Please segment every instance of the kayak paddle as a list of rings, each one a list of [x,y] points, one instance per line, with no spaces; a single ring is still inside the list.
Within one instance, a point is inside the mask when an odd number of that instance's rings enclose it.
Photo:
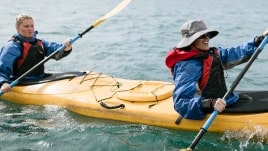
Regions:
[[[254,53],[251,57],[250,59],[244,68],[240,73],[232,84],[230,88],[223,97],[223,98],[221,99],[226,100],[229,95],[233,92],[236,87],[247,71],[251,65],[257,57],[264,47],[268,42],[268,36],[265,36],[265,37]],[[199,132],[195,138],[194,139],[190,146],[186,149],[180,149],[180,151],[192,151],[198,143],[199,141],[208,129],[216,117],[218,113],[218,111],[214,110],[208,119],[205,123],[201,128]]]
[[[132,0],[124,0],[120,3],[112,10],[104,16],[94,22],[91,26],[87,28],[84,32],[80,33],[76,36],[70,40],[70,44],[74,43],[77,39],[82,38],[82,36],[88,32],[92,29],[95,28],[103,22],[113,16],[117,14],[125,8],[131,1]],[[48,56],[46,57],[37,64],[31,68],[15,80],[9,85],[12,87],[14,87],[16,85],[24,78],[30,73],[41,65],[43,64],[51,58],[57,53],[64,50],[66,46],[64,44],[63,46],[59,48]],[[0,96],[3,95],[3,92],[0,91]]]

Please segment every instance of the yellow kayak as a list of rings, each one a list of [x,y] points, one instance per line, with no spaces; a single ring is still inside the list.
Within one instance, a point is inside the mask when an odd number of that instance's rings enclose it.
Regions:
[[[49,74],[43,79],[36,81],[24,81],[19,85],[14,87],[12,91],[1,96],[1,99],[22,104],[39,105],[56,105],[61,106],[75,113],[91,117],[137,123],[175,129],[191,131],[199,131],[201,127],[209,116],[208,114],[204,120],[198,120],[182,119],[178,113],[174,110],[173,105],[172,94],[174,87],[172,83],[160,81],[130,80],[117,78],[100,73],[89,71],[87,72],[73,72]],[[208,131],[217,132],[223,132],[227,130],[241,130],[250,123],[268,129],[268,91],[244,91],[240,92],[249,95],[251,99],[241,100],[236,104],[226,109],[226,112],[218,115],[210,127]]]

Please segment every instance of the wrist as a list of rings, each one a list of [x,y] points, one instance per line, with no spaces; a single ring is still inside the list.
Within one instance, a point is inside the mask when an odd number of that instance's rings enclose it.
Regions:
[[[65,53],[70,53],[72,50],[72,48],[68,50],[64,50]]]

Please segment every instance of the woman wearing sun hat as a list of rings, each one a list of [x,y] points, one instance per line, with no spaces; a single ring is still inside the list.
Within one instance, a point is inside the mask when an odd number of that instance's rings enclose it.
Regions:
[[[231,48],[211,47],[209,45],[209,40],[218,35],[218,31],[208,29],[202,20],[190,20],[181,26],[181,32],[182,38],[175,48],[168,52],[165,62],[167,66],[171,71],[175,84],[175,88],[173,94],[174,108],[183,118],[194,119],[203,119],[206,114],[211,113],[214,109],[221,113],[225,108],[225,107],[236,102],[239,97],[237,93],[232,93],[225,101],[221,99],[227,91],[224,74],[224,70],[228,69],[245,62],[249,59],[263,39],[268,33],[268,30],[264,32],[262,36],[258,36],[243,44]]]

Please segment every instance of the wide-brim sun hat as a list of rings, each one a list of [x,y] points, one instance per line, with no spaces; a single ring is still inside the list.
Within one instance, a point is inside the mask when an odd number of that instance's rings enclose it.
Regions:
[[[209,38],[211,39],[217,35],[218,35],[219,32],[215,30],[209,30],[205,24],[202,20],[190,20],[183,24],[183,25],[180,30],[181,30],[182,40],[177,44],[176,48],[184,48],[189,46],[197,39],[201,36],[205,34],[208,34]]]

